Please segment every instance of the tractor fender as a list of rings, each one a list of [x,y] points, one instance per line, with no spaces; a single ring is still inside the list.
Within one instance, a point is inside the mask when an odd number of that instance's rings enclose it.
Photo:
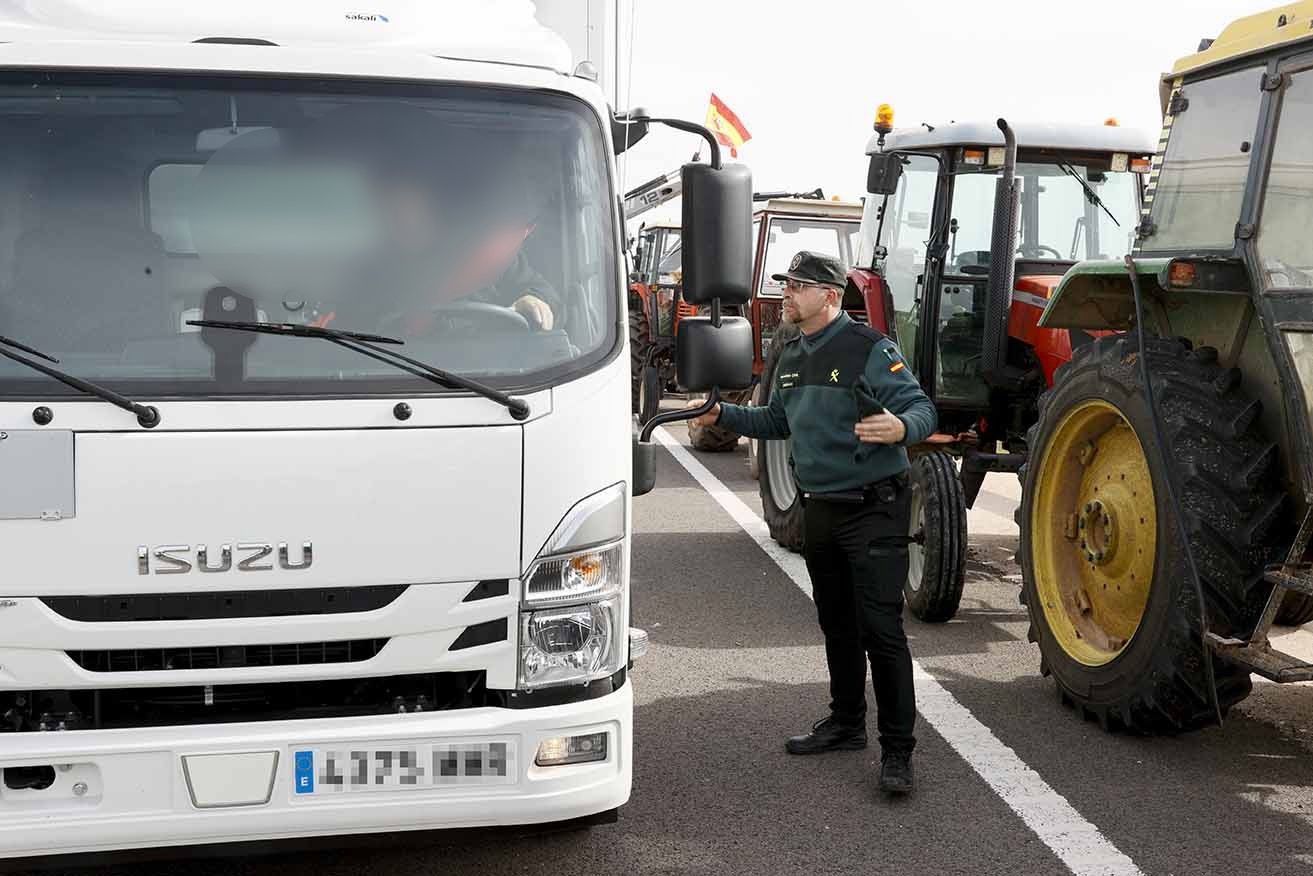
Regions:
[[[1037,325],[1044,329],[1068,329],[1125,331],[1132,326],[1135,307],[1127,266],[1120,261],[1086,260],[1078,263],[1069,269],[1051,295]],[[1149,296],[1161,291],[1160,276],[1166,271],[1170,258],[1138,259],[1135,267],[1141,279],[1141,287]]]

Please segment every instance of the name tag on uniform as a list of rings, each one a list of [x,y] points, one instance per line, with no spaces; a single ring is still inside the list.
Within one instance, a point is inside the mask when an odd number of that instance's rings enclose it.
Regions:
[[[799,373],[796,372],[792,373],[780,373],[778,383],[781,389],[795,388],[799,377]]]

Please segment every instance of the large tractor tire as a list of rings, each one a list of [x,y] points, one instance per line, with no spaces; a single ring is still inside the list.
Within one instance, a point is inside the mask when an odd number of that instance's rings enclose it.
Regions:
[[[639,392],[638,409],[637,413],[640,425],[644,425],[656,416],[659,411],[664,388],[660,368],[655,365],[650,365],[642,370]]]
[[[912,614],[923,622],[940,623],[952,619],[958,610],[965,582],[967,535],[967,512],[963,487],[952,457],[948,454],[937,451],[920,455],[911,462],[911,512],[908,576],[904,589],[905,599]]]
[[[1293,592],[1287,592],[1284,597],[1276,615],[1275,623],[1285,626],[1301,626],[1313,620],[1313,597],[1304,594]]]
[[[645,359],[652,342],[650,330],[644,309],[631,302],[628,318],[629,345],[631,368],[631,403],[632,413],[641,413],[642,385]]]
[[[790,461],[791,441],[787,440],[759,440],[757,450],[759,473],[758,479],[764,519],[774,540],[790,550],[800,552],[803,546],[803,527],[801,494],[796,482]],[[767,407],[770,403],[779,357],[785,342],[798,334],[798,329],[791,324],[781,323],[774,334],[764,366],[761,381],[760,404]]]
[[[691,444],[695,449],[706,452],[729,452],[736,448],[740,438],[739,434],[717,425],[707,426],[694,426],[690,419],[688,429]],[[750,390],[723,393],[722,400],[727,404],[746,405],[751,397]]]
[[[1271,591],[1261,573],[1284,529],[1283,496],[1275,480],[1276,447],[1260,433],[1260,405],[1242,390],[1239,371],[1220,367],[1213,348],[1191,351],[1184,340],[1149,339],[1146,352],[1166,448],[1158,448],[1141,380],[1139,343],[1123,334],[1079,347],[1040,402],[1040,418],[1027,437],[1030,457],[1022,472],[1023,496],[1019,511],[1022,602],[1028,606],[1031,639],[1041,647],[1041,673],[1053,676],[1061,698],[1106,728],[1148,733],[1176,733],[1209,724],[1214,714],[1205,660],[1212,660],[1218,702],[1223,711],[1246,697],[1251,688],[1249,673],[1202,650],[1199,606],[1176,519],[1179,512],[1196,559],[1210,630],[1222,635],[1244,637],[1251,632]],[[1181,508],[1168,504],[1168,466],[1174,470]]]
[[[759,452],[761,442],[755,439],[748,439],[748,461],[749,475],[752,480],[758,480],[760,476],[760,457]],[[752,392],[749,404],[754,406],[759,405],[763,390],[759,382]]]

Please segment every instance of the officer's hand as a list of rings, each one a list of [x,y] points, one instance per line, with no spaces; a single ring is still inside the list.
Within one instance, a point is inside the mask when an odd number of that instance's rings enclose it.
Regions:
[[[549,305],[541,299],[531,294],[526,294],[514,302],[513,309],[525,317],[533,328],[543,331],[551,331],[554,324],[554,315]]]
[[[691,420],[690,424],[695,426],[702,427],[714,426],[720,415],[720,404],[716,403],[710,411]],[[705,404],[705,400],[693,400],[686,405],[686,409],[700,407]]]
[[[880,444],[896,444],[902,441],[906,436],[906,426],[900,418],[887,412],[866,417],[855,424],[855,433],[861,442]]]

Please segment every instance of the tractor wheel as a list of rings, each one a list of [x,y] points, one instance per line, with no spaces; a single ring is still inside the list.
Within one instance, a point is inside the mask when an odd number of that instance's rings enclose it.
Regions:
[[[663,393],[663,388],[660,368],[655,365],[650,365],[643,369],[639,393],[638,414],[640,425],[645,424],[657,415]]]
[[[695,449],[707,452],[731,452],[737,447],[740,435],[720,426],[695,426],[689,421],[688,430],[691,444]],[[725,393],[722,399],[725,403],[739,405],[747,404],[751,394],[749,390]]]
[[[1248,696],[1251,686],[1248,671],[1203,653],[1199,627],[1199,607],[1176,521],[1179,512],[1197,562],[1211,631],[1227,636],[1248,636],[1272,589],[1262,581],[1263,567],[1284,530],[1282,494],[1275,479],[1276,449],[1259,431],[1260,405],[1242,392],[1239,370],[1220,368],[1213,348],[1191,351],[1183,340],[1150,339],[1146,351],[1167,448],[1156,447],[1151,415],[1141,387],[1140,348],[1133,336],[1111,336],[1077,349],[1040,402],[1040,417],[1028,436],[1029,460],[1023,471],[1019,557],[1023,576],[1022,602],[1028,606],[1031,640],[1040,644],[1042,673],[1054,677],[1061,698],[1106,727],[1148,733],[1172,733],[1200,727],[1214,720],[1205,659],[1213,660],[1217,699],[1223,711]],[[1167,467],[1174,467],[1181,509],[1168,505]]]
[[[801,497],[790,462],[791,440],[762,440],[758,442],[759,485],[764,519],[774,540],[791,551],[801,551],[803,544],[803,526]],[[779,356],[785,341],[798,333],[798,328],[782,322],[775,332],[764,366],[761,381],[760,405],[767,406],[770,402]]]
[[[1313,620],[1313,597],[1294,592],[1287,592],[1284,597],[1276,615],[1275,623],[1285,626],[1301,626]]]
[[[651,336],[645,311],[631,302],[629,313],[629,344],[631,368],[631,403],[632,413],[641,413],[642,380],[646,354],[651,344]]]
[[[914,616],[924,622],[940,623],[950,620],[957,611],[964,588],[967,539],[967,512],[963,487],[952,457],[944,452],[932,452],[915,457],[911,467],[912,493],[908,576],[904,589],[907,605]]]

